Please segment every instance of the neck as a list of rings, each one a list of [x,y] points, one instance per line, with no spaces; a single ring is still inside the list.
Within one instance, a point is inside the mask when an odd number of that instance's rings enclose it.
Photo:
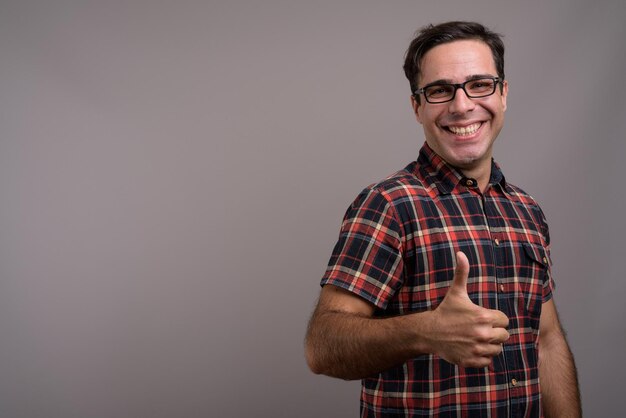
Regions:
[[[471,169],[467,169],[459,168],[463,175],[467,177],[475,179],[478,183],[478,186],[482,193],[484,192],[488,186],[491,175],[491,164],[487,165],[489,166],[478,167]]]

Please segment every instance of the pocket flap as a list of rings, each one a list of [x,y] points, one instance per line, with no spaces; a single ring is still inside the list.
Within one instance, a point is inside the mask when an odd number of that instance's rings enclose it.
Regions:
[[[545,266],[549,266],[549,259],[544,248],[541,246],[528,243],[523,243],[524,250],[528,257],[541,264]]]

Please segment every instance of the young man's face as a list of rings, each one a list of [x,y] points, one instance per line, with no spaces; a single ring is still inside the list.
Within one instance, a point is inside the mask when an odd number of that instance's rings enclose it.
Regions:
[[[417,120],[423,125],[425,137],[429,146],[448,163],[463,170],[490,169],[493,144],[503,125],[508,86],[505,80],[502,93],[499,85],[494,94],[486,97],[469,99],[462,89],[458,89],[453,100],[445,103],[428,103],[421,94],[419,106],[413,98],[413,106]],[[420,88],[435,82],[462,83],[478,75],[494,77],[498,76],[490,47],[483,42],[475,40],[462,40],[439,45],[428,51],[422,59],[419,83]]]

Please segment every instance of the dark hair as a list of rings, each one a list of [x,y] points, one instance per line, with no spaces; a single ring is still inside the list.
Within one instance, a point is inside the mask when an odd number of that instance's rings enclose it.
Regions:
[[[490,47],[498,75],[501,80],[504,80],[504,45],[500,35],[491,31],[481,24],[474,22],[454,21],[433,25],[431,24],[422,28],[416,32],[415,37],[406,52],[405,61],[403,68],[406,76],[409,81],[412,94],[418,89],[418,79],[421,69],[421,60],[428,51],[436,46],[458,40],[478,40],[483,42]],[[415,99],[419,101],[419,97]]]

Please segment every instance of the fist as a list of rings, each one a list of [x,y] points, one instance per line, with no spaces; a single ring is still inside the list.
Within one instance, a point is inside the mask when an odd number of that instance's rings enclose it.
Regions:
[[[433,312],[433,352],[449,362],[465,367],[485,367],[491,364],[493,357],[499,355],[502,350],[502,344],[510,337],[506,329],[509,322],[508,317],[500,311],[483,308],[475,304],[471,301],[467,292],[467,283],[469,271],[469,261],[463,252],[456,252],[456,266],[452,283],[446,295],[441,303]]]

